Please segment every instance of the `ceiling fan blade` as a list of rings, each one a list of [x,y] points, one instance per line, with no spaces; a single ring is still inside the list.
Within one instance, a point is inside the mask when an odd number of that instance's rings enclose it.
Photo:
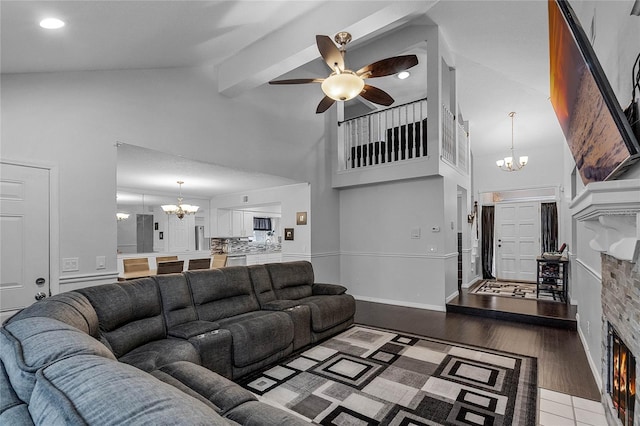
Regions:
[[[335,103],[335,100],[326,96],[325,96],[320,102],[317,107],[316,111],[316,115],[324,112]]]
[[[316,41],[318,49],[321,55],[327,64],[331,69],[335,71],[336,66],[341,70],[345,70],[344,59],[342,54],[331,39],[325,35],[316,35]]]
[[[309,78],[305,79],[293,79],[277,80],[269,81],[269,84],[275,85],[282,84],[297,84],[316,83],[320,83],[325,80],[322,78]]]
[[[374,103],[386,106],[393,104],[394,100],[389,94],[382,90],[373,86],[365,84],[360,96]]]
[[[399,56],[387,58],[373,63],[366,66],[357,71],[356,74],[364,78],[373,78],[391,75],[410,68],[418,64],[418,59],[416,55],[406,55],[402,56]]]

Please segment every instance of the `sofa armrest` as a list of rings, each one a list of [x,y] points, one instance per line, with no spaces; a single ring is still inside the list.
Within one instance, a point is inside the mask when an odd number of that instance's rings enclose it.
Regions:
[[[344,294],[348,290],[344,286],[336,284],[314,283],[312,286],[312,295],[337,295]]]
[[[168,336],[184,339],[189,339],[195,336],[219,329],[219,324],[215,322],[196,320],[197,321],[192,321],[175,326],[168,330]]]
[[[218,329],[197,335],[188,339],[189,342],[196,347],[201,358],[202,366],[219,374],[227,378],[231,379],[232,375],[232,340],[231,331],[224,329]]]
[[[281,311],[298,306],[299,302],[295,300],[275,300],[271,301],[260,306],[262,310],[275,311]]]

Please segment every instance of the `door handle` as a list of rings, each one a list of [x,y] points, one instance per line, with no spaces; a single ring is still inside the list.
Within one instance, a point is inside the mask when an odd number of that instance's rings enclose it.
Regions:
[[[43,299],[46,298],[46,294],[43,292],[39,292],[34,295],[35,299],[38,300],[38,301]]]

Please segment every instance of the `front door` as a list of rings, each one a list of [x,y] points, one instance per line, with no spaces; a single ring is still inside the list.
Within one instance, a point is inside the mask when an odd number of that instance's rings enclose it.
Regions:
[[[540,241],[540,221],[539,202],[516,202],[512,203],[497,203],[495,209],[496,279],[510,281],[525,281],[536,282],[536,257],[539,253]]]
[[[2,318],[8,317],[10,312],[18,310],[31,304],[36,300],[46,297],[50,294],[49,211],[49,170],[35,167],[20,166],[6,163],[0,163],[0,280],[0,314]]]

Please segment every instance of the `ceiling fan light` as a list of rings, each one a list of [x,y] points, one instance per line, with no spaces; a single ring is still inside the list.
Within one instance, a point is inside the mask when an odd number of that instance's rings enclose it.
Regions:
[[[321,87],[326,96],[337,101],[344,101],[352,99],[359,95],[362,91],[364,87],[364,80],[350,71],[346,70],[339,74],[333,74],[323,81]]]
[[[406,71],[401,71],[401,72],[397,74],[397,78],[401,80],[407,79],[410,75],[410,72]]]

